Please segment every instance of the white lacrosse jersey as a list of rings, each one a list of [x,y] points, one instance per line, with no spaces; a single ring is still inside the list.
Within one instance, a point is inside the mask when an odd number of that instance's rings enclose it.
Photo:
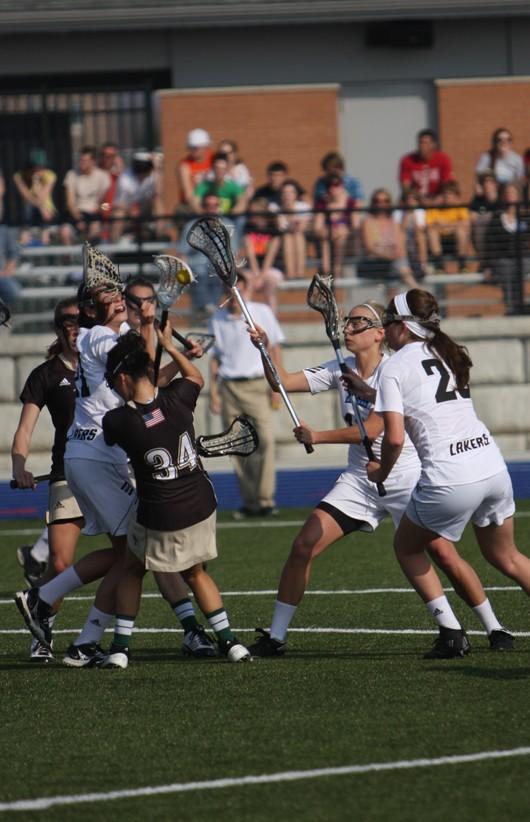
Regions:
[[[68,432],[65,459],[74,458],[88,459],[118,463],[127,463],[127,456],[119,446],[108,447],[104,441],[102,429],[102,419],[107,412],[123,404],[119,395],[110,389],[105,379],[106,364],[108,353],[115,345],[118,337],[129,330],[129,325],[123,322],[118,333],[105,326],[96,326],[90,329],[80,329],[77,341],[79,360],[76,378],[77,395],[75,405],[74,420]]]
[[[434,355],[423,342],[412,342],[397,351],[382,368],[375,408],[379,412],[397,412],[404,416],[405,428],[416,448],[422,465],[420,482],[434,486],[463,485],[487,478],[505,469],[504,460],[488,429],[477,416],[468,389],[458,393],[454,376],[445,363]]]
[[[352,404],[341,382],[341,372],[337,360],[333,359],[317,367],[304,369],[311,393],[316,394],[329,389],[336,389],[339,393],[341,405],[341,414],[347,424],[355,424],[355,417]],[[366,479],[366,467],[368,460],[364,446],[360,444],[350,444],[348,454],[348,466],[350,470]],[[419,463],[417,453],[410,439],[406,437],[405,443],[396,466],[400,471],[417,470]],[[383,362],[389,359],[388,355],[384,354],[380,364],[369,378],[365,379],[366,384],[378,391]],[[373,402],[357,397],[357,402],[362,420],[366,420],[373,408]],[[382,434],[371,443],[376,459],[380,458]],[[352,370],[356,372],[356,359],[354,355],[350,355],[345,358],[347,366]]]

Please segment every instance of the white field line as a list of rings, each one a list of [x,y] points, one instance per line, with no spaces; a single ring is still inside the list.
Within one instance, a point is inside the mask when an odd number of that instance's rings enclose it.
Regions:
[[[379,772],[434,767],[449,765],[462,765],[485,761],[530,756],[530,746],[505,750],[483,751],[469,754],[444,756],[428,759],[403,760],[307,770],[301,770],[190,782],[185,782],[93,793],[44,797],[0,803],[0,812],[13,811],[36,811],[45,810],[51,807],[145,797],[149,797],[197,791],[213,790],[316,779],[324,777],[336,777]]]
[[[387,594],[390,593],[399,594],[403,593],[408,594],[416,593],[413,588],[401,587],[389,588],[351,589],[323,590],[309,590],[305,592],[304,596],[337,596]],[[272,596],[277,594],[277,589],[265,589],[261,590],[231,591],[224,591],[220,593],[222,597],[232,596],[239,597]],[[484,591],[522,591],[518,586],[485,586]],[[76,602],[89,601],[93,601],[94,595],[76,595],[74,596],[66,596],[64,601],[72,601]],[[142,599],[159,599],[161,595],[158,593],[149,593],[142,593]],[[0,605],[6,605],[14,603],[12,598],[4,598],[0,600]],[[446,587],[444,591],[449,592],[453,592],[454,588]]]
[[[300,527],[304,524],[305,520],[272,520],[268,519],[262,520],[256,519],[256,520],[240,522],[217,522],[217,529],[223,530],[228,529],[282,528],[295,527]],[[37,535],[41,533],[42,528],[13,529],[3,530],[0,525],[0,535],[7,536],[14,536]],[[530,518],[530,511],[515,512],[515,518]],[[391,525],[391,520],[388,518],[382,521],[381,525]]]
[[[439,633],[437,628],[423,629],[415,629],[411,628],[397,629],[358,628],[320,627],[312,626],[310,627],[289,628],[289,633],[322,634],[358,634],[381,635],[431,635]],[[133,632],[139,634],[182,634],[182,627],[152,627],[138,628],[134,627]],[[0,629],[0,635],[28,635],[28,630],[24,628],[7,629]],[[80,633],[81,628],[73,628],[54,629],[53,635]],[[236,633],[255,633],[256,628],[231,628]],[[519,637],[530,637],[530,632],[510,631],[511,635]],[[478,630],[470,630],[465,632],[469,635],[485,636],[487,632]],[[106,628],[105,633],[112,634],[114,628]]]

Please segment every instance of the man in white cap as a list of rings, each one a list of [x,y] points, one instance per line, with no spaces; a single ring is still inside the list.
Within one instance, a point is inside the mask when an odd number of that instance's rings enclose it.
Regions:
[[[208,132],[201,128],[195,128],[188,133],[187,138],[188,153],[179,163],[177,169],[177,176],[180,192],[180,205],[183,210],[193,210],[193,193],[195,188],[211,168],[212,160],[211,140]]]

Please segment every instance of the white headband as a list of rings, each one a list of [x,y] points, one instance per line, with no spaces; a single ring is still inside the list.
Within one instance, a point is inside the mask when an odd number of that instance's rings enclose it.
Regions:
[[[407,301],[407,292],[402,292],[393,297],[396,310],[396,314],[404,318],[407,317],[412,319],[403,319],[402,321],[409,331],[420,338],[429,340],[434,337],[434,332],[426,328],[418,322],[412,313]]]
[[[367,307],[372,313],[380,325],[381,323],[381,318],[377,312],[371,305],[367,303],[364,303],[360,305],[363,307]]]

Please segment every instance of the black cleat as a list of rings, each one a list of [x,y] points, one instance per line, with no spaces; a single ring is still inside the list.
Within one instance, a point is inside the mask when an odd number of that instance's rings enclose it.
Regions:
[[[32,638],[30,652],[30,660],[35,663],[42,664],[46,664],[49,662],[54,660],[53,651],[41,643],[38,639]]]
[[[490,650],[495,651],[512,651],[514,648],[514,638],[508,631],[501,629],[491,631],[488,637],[490,645]]]
[[[252,656],[264,658],[266,657],[283,656],[285,652],[287,643],[286,641],[282,641],[272,638],[269,632],[261,628],[256,628],[256,631],[261,634],[253,645],[249,646],[249,650]]]
[[[439,627],[439,635],[430,651],[426,652],[423,656],[424,659],[441,659],[462,658],[470,652],[471,646],[467,637],[463,629],[451,629],[444,627]]]
[[[27,590],[17,592],[14,597],[15,602],[28,628],[35,638],[41,642],[46,647],[51,650],[51,640],[52,642],[51,628],[49,624],[49,618],[51,615],[51,606],[39,599],[38,588],[32,588]]]
[[[78,668],[90,667],[94,667],[100,664],[107,656],[99,644],[95,642],[78,645],[71,644],[63,658],[63,662],[66,666]]]
[[[18,548],[16,553],[18,562],[23,569],[24,578],[29,587],[35,587],[36,583],[44,573],[47,567],[47,563],[36,560],[31,554],[32,546],[23,546]]]

